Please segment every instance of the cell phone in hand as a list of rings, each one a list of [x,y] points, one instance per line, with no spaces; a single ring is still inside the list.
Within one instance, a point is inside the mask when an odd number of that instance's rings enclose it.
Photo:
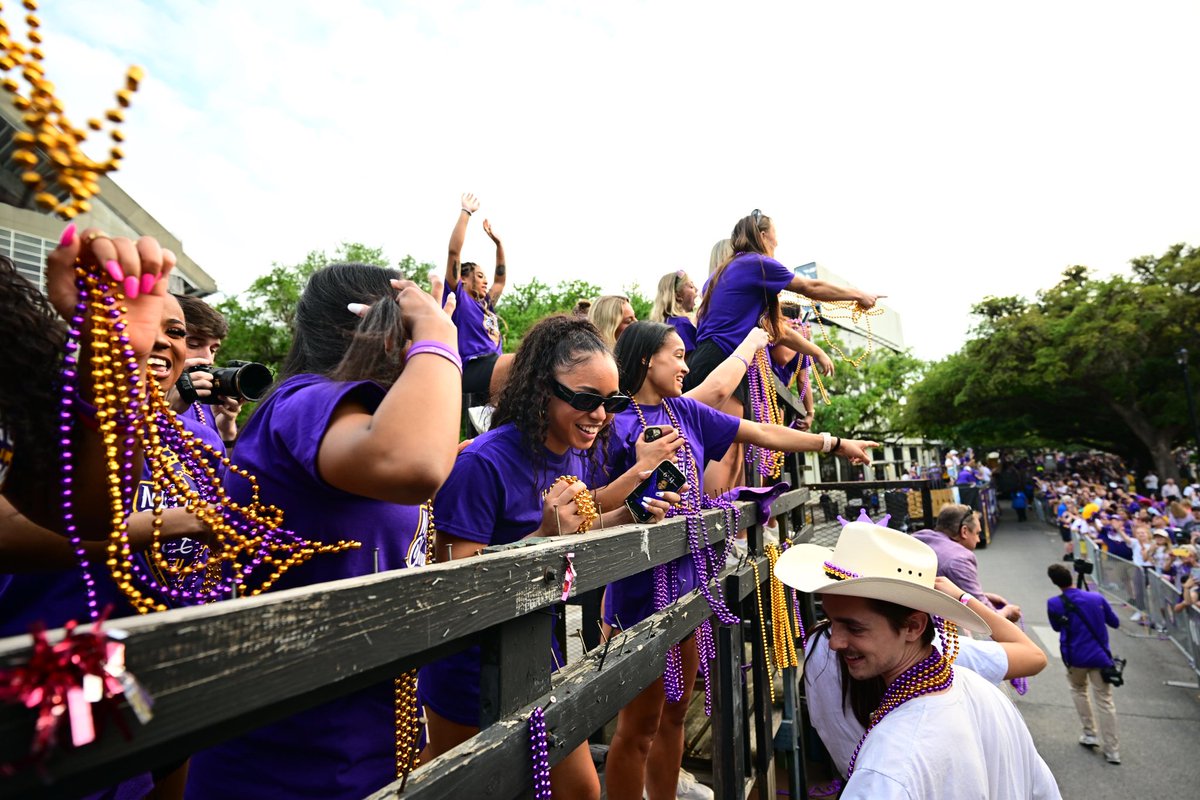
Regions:
[[[685,476],[673,462],[663,460],[647,478],[642,481],[626,499],[625,504],[636,521],[644,523],[649,521],[654,517],[642,504],[643,500],[657,499],[655,493],[664,492],[677,492],[686,482]]]
[[[645,428],[643,436],[645,442],[650,443],[655,441],[663,436],[663,431],[661,427],[657,426],[650,426]]]

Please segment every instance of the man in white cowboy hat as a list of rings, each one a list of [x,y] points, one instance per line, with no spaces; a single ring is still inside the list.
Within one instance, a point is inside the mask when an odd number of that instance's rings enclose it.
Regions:
[[[989,626],[970,608],[934,588],[938,560],[930,547],[902,533],[868,523],[854,522],[845,526],[834,550],[806,543],[787,550],[775,567],[780,581],[801,591],[819,594],[830,622],[830,648],[838,654],[849,676],[850,706],[863,713],[866,732],[851,757],[843,798],[991,798],[995,800],[1061,798],[1052,773],[1037,753],[1031,737],[1017,710],[998,688],[969,670],[954,670],[950,663],[956,650],[954,625],[986,634]],[[935,627],[943,629],[945,655],[932,647]]]

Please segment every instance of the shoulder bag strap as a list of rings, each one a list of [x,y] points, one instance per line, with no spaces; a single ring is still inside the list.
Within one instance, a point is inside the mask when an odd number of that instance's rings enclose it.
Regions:
[[[1064,606],[1068,613],[1074,611],[1082,622],[1093,638],[1111,662],[1113,657],[1109,649],[1104,643],[1102,639],[1098,636],[1086,618],[1074,604],[1064,594],[1062,598]]]

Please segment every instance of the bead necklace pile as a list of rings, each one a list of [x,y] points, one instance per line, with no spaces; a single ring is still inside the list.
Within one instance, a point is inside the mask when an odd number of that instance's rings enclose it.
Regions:
[[[759,617],[759,626],[764,654],[776,668],[781,669],[800,666],[796,646],[796,638],[800,638],[802,648],[804,641],[804,630],[799,616],[798,603],[793,589],[791,607],[788,602],[787,590],[774,571],[781,551],[775,544],[766,544],[764,548],[769,566],[772,641],[773,647],[768,645],[767,628],[762,599],[760,574],[756,557],[750,561],[755,577],[755,591]],[[769,685],[771,700],[776,701],[773,682]]]
[[[36,0],[23,0],[28,44],[15,40],[4,21],[0,19],[0,71],[18,73],[30,86],[29,98],[19,94],[19,82],[7,76],[0,84],[12,97],[13,106],[23,113],[23,121],[31,130],[15,132],[13,160],[22,169],[21,180],[39,208],[70,219],[91,209],[90,199],[100,192],[99,178],[116,170],[124,154],[120,146],[126,137],[119,127],[143,76],[141,68],[129,67],[124,87],[116,92],[116,106],[105,111],[112,143],[107,161],[99,162],[88,157],[81,149],[88,132],[74,126],[64,114],[62,101],[55,95],[55,87],[45,76],[40,19],[34,14],[39,9]],[[47,186],[47,179],[39,170],[39,150],[44,152],[49,172],[54,176],[54,186]],[[91,130],[101,132],[106,124],[99,119],[92,118],[86,122]]]
[[[689,489],[682,495],[680,503],[668,511],[668,516],[684,516],[690,552],[700,590],[720,624],[732,625],[740,623],[740,619],[729,610],[719,584],[714,591],[710,584],[716,577],[732,549],[741,514],[730,500],[705,496],[701,488],[701,476],[692,448],[668,399],[663,398],[662,405],[672,426],[684,442],[675,455],[675,461],[684,475]],[[654,567],[654,610],[660,611],[679,599],[678,563],[674,561]],[[705,714],[711,714],[712,694],[710,664],[716,657],[716,648],[710,620],[706,619],[696,631],[700,670],[705,680]],[[663,680],[668,702],[679,702],[684,694],[681,648],[676,644],[668,650]],[[709,541],[708,530],[702,514],[704,509],[721,508],[725,513],[725,541],[723,551],[718,557]],[[644,432],[647,422],[639,404],[634,399],[632,405]]]
[[[281,527],[283,514],[277,508],[260,504],[257,480],[183,427],[156,381],[143,378],[125,330],[125,308],[117,303],[113,286],[105,275],[92,274],[77,266],[78,305],[71,321],[60,418],[74,407],[84,388],[94,393],[96,422],[105,445],[112,527],[105,561],[114,581],[140,614],[167,609],[168,603],[203,604],[236,594],[253,596],[265,591],[288,570],[319,553],[334,553],[360,546],[357,542],[341,541],[331,544],[310,542]],[[162,536],[163,513],[168,504],[184,506],[214,532],[213,545],[196,560],[186,564],[164,555]],[[143,554],[133,554],[129,541],[127,515],[134,506],[133,456],[140,446],[155,490],[161,494],[153,509],[152,546]],[[226,494],[213,462],[249,481],[254,497],[246,507],[233,502]],[[74,354],[85,333],[91,349],[92,387],[79,387]],[[72,514],[71,453],[64,452],[63,477],[64,513]],[[90,614],[94,620],[98,612],[90,566],[80,555]],[[78,556],[83,550],[71,519],[67,531]],[[269,571],[257,586],[251,586],[250,576],[260,567]],[[64,439],[68,439],[69,427],[64,419]]]
[[[889,713],[913,698],[946,690],[953,684],[954,672],[950,660],[935,648],[931,648],[930,654],[918,663],[905,671],[888,686],[878,708],[871,713],[869,722],[852,755],[847,772],[847,778],[852,776],[859,753],[869,734]],[[957,638],[955,638],[955,652],[957,652]]]
[[[551,800],[552,795],[548,754],[548,740],[543,709],[539,706],[532,711],[529,718],[529,731],[533,778],[534,797],[538,800]]]
[[[747,371],[748,386],[753,420],[761,424],[784,425],[784,420],[776,392],[773,372],[770,367],[769,358],[764,347],[755,353],[753,364]],[[783,458],[783,453],[751,444],[746,448],[746,463],[752,465],[756,464],[760,475],[775,481],[780,477]]]
[[[577,512],[584,519],[577,532],[585,534],[599,518],[598,512],[592,494],[586,490],[582,490],[574,496]],[[543,501],[547,498],[552,490],[560,483],[564,483],[568,486],[580,481],[578,477],[571,475],[561,475],[542,493]]]

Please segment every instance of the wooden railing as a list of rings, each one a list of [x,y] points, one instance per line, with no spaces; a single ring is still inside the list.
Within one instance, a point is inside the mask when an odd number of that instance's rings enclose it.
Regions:
[[[666,651],[712,615],[704,598],[695,592],[616,637],[602,664],[595,650],[550,676],[545,667],[545,613],[561,601],[561,573],[569,550],[578,574],[573,591],[576,598],[602,591],[606,584],[687,554],[684,520],[673,519],[652,527],[628,525],[578,536],[557,537],[424,568],[393,571],[236,600],[115,621],[126,633],[126,664],[155,698],[154,718],[142,727],[130,718],[134,736],[127,740],[111,724],[92,745],[56,752],[41,772],[28,770],[0,780],[0,797],[61,797],[102,788],[134,774],[180,761],[195,751],[381,681],[476,643],[482,647],[481,703],[483,728],[478,735],[410,775],[403,797],[515,798],[531,793],[527,719],[534,705],[545,707],[552,765],[589,737],[662,673]],[[742,625],[714,625],[713,774],[717,798],[743,798],[757,780],[758,797],[775,797],[775,747],[792,751],[791,794],[804,797],[802,750],[796,705],[798,670],[784,670],[786,706],[781,720],[776,719],[770,696],[771,667],[760,636],[753,563],[764,581],[768,573],[757,506],[742,502],[739,527],[747,531],[750,558],[720,575],[727,603]],[[29,751],[35,715],[22,707],[0,707],[0,763],[15,761]],[[803,516],[809,490],[795,487],[773,503],[782,538],[803,542],[812,533]],[[0,640],[0,669],[28,660],[29,636]],[[718,510],[705,513],[712,543],[730,535]],[[800,462],[785,461],[785,478],[798,485]],[[379,798],[399,796],[399,781],[371,796]],[[781,391],[788,417],[803,412]]]

